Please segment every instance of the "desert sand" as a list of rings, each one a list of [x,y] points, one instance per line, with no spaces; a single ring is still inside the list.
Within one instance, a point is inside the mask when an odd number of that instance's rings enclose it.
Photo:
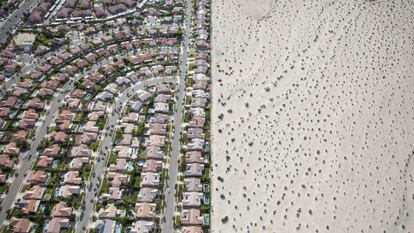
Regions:
[[[364,233],[368,232],[379,233],[414,232],[414,144],[414,1],[354,0],[317,1],[259,0],[213,0],[212,5],[212,77],[213,81],[212,136],[212,233],[247,232],[269,232],[286,233],[299,232]]]

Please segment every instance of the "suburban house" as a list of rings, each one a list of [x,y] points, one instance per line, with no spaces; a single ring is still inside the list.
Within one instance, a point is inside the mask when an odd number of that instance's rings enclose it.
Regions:
[[[146,149],[145,154],[147,159],[151,159],[162,160],[165,156],[164,152],[162,150],[159,146],[148,146]]]
[[[185,155],[185,159],[186,163],[203,163],[204,161],[204,157],[203,159],[202,152],[200,151],[187,151]]]
[[[55,144],[47,148],[43,151],[42,156],[50,157],[54,157],[58,155],[59,154],[61,149],[59,145]]]
[[[49,176],[45,171],[37,170],[32,173],[28,179],[28,182],[32,184],[44,184],[47,180]]]
[[[38,199],[38,200],[42,199],[44,192],[46,188],[36,185],[34,186],[25,192],[24,191],[23,198],[26,199]]]
[[[54,217],[50,220],[46,233],[60,233],[63,227],[64,228],[68,228],[70,221],[68,218]]]
[[[147,159],[144,164],[143,167],[143,172],[158,172],[162,169],[163,163],[162,161],[150,159]]]
[[[183,195],[183,199],[182,201],[183,207],[196,207],[200,206],[203,199],[203,193],[197,192],[184,192]]]
[[[79,177],[79,171],[69,171],[63,175],[63,182],[66,184],[78,185],[82,184],[82,179],[83,178]]]
[[[51,212],[51,217],[68,217],[72,214],[73,210],[73,208],[72,207],[68,207],[65,202],[61,201],[60,202],[56,204],[53,208]]]
[[[202,176],[204,169],[204,164],[194,163],[190,164],[186,164],[186,168],[184,172],[184,176],[187,177],[198,177]]]
[[[183,209],[181,212],[181,224],[185,226],[186,225],[200,225],[203,223],[203,219],[201,215],[201,211],[198,209],[190,208],[192,209]]]
[[[150,203],[154,202],[155,198],[158,196],[159,192],[159,190],[154,188],[144,187],[139,190],[138,196],[137,198],[138,202],[146,202]]]
[[[18,218],[12,217],[9,224],[9,228],[12,232],[17,233],[30,233],[33,226],[33,224],[29,219],[23,218]]]
[[[101,219],[111,219],[116,217],[117,215],[117,209],[114,204],[109,204],[106,209],[101,209],[98,214],[98,217]]]
[[[74,185],[64,185],[60,187],[58,191],[58,195],[56,196],[60,196],[65,198],[67,197],[71,197],[73,195],[79,195],[81,190],[80,186]]]
[[[85,144],[80,144],[82,145],[72,147],[70,154],[70,157],[90,157],[92,152],[92,150],[88,148]]]
[[[136,217],[139,219],[152,219],[156,217],[156,204],[154,203],[136,203],[135,207]]]
[[[191,192],[201,192],[203,187],[202,188],[201,180],[198,178],[185,178],[184,181],[184,183],[186,191]]]
[[[201,227],[199,226],[185,226],[187,227],[182,227],[181,232],[182,233],[203,233],[203,231]]]
[[[134,222],[131,227],[129,232],[132,233],[149,233],[154,232],[156,228],[156,224],[152,221],[139,220],[139,221]]]
[[[148,172],[145,172],[141,173],[141,183],[140,183],[142,187],[158,187],[160,183],[160,176],[158,173]]]

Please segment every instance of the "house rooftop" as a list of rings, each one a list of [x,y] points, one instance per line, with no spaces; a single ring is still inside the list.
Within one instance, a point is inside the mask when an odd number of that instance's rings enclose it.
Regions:
[[[67,228],[69,225],[70,220],[68,218],[54,217],[49,222],[48,226],[47,233],[60,233],[62,228]]]
[[[147,160],[148,159],[153,159],[162,160],[165,156],[165,155],[162,149],[158,146],[148,146],[145,152]]]
[[[201,180],[198,178],[185,178],[184,181],[185,190],[189,192],[200,192],[202,191],[202,187]]]
[[[23,198],[26,199],[41,199],[44,193],[45,189],[46,188],[36,185],[34,186],[25,192],[24,191]]]
[[[117,209],[114,204],[109,204],[105,209],[101,209],[98,214],[98,217],[101,219],[110,219],[115,218],[117,213]]]
[[[144,164],[143,167],[143,172],[159,172],[162,168],[163,162],[158,160],[151,159],[147,159]]]
[[[156,227],[156,226],[155,222],[151,221],[140,220],[133,223],[131,229],[130,228],[130,233],[151,233],[155,231]]]
[[[64,185],[60,187],[58,196],[67,197],[71,197],[73,195],[79,195],[80,193],[80,186],[76,185]]]
[[[160,176],[158,173],[148,172],[145,172],[141,173],[141,183],[140,183],[142,187],[158,187],[160,183]]]
[[[45,171],[37,170],[32,173],[28,179],[28,183],[29,182],[33,184],[37,184],[41,183],[42,184],[46,182],[49,176]]]
[[[146,202],[150,203],[154,202],[154,199],[158,196],[159,192],[159,190],[155,188],[154,188],[145,187],[141,188],[138,194],[138,198],[137,196],[138,202]]]
[[[29,219],[23,218],[18,218],[12,217],[9,224],[10,229],[15,233],[29,233],[33,224],[32,223]]]
[[[53,157],[57,156],[59,153],[61,149],[60,145],[54,144],[53,145],[47,148],[42,152],[42,156]]]
[[[182,204],[183,202],[183,207],[196,207],[200,206],[203,198],[203,193],[199,192],[185,192],[183,193],[183,197]]]
[[[51,212],[51,217],[68,217],[72,214],[73,210],[73,208],[72,207],[68,207],[66,203],[62,201],[58,202],[53,208]]]
[[[76,157],[78,158],[73,158],[71,162],[69,164],[69,168],[74,170],[78,170],[82,168],[81,167],[85,164],[89,162],[89,158],[87,157]]]
[[[186,164],[186,168],[184,172],[184,176],[187,177],[199,177],[203,175],[204,168],[204,164],[194,163],[190,164]]]
[[[181,212],[181,224],[185,226],[188,225],[201,225],[203,222],[203,220],[201,216],[201,211],[198,209],[190,208],[192,209],[183,209]]]
[[[203,231],[201,227],[199,226],[185,226],[187,227],[182,227],[181,233],[203,233]]]
[[[154,219],[156,216],[156,204],[154,203],[136,203],[135,207],[136,217],[140,219]]]
[[[203,163],[204,161],[204,159],[201,151],[187,151],[185,155],[185,159],[186,163]]]

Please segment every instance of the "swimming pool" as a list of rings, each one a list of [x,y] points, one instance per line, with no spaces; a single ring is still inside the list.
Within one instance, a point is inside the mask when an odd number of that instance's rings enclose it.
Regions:
[[[204,214],[203,219],[203,225],[209,225],[210,223],[210,219],[209,214]]]
[[[45,220],[45,221],[43,225],[43,231],[46,232],[48,228],[49,222],[49,220]]]
[[[139,167],[143,167],[143,166],[145,162],[145,160],[139,160],[138,159],[137,164]]]
[[[128,161],[126,164],[126,170],[128,171],[132,171],[134,169],[133,164],[132,162]]]
[[[203,203],[205,204],[209,204],[209,197],[206,193],[203,198]]]
[[[117,223],[115,226],[114,233],[122,233],[122,226]]]

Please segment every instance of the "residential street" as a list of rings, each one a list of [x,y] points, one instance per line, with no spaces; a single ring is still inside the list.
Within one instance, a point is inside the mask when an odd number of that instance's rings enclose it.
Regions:
[[[69,91],[73,89],[73,81],[65,85],[62,91],[53,100],[50,104],[48,109],[42,122],[40,127],[38,127],[36,131],[32,141],[29,142],[31,146],[29,151],[21,155],[20,160],[21,167],[16,173],[18,174],[14,181],[11,185],[8,192],[5,197],[1,204],[0,217],[0,222],[4,222],[7,215],[6,211],[11,208],[14,202],[22,184],[25,179],[25,175],[30,169],[33,164],[37,158],[36,153],[37,153],[37,149],[47,132],[47,128],[52,122],[61,105],[65,95],[66,91]]]
[[[159,83],[166,82],[173,82],[176,80],[172,77],[168,78],[161,77],[157,78],[151,79],[138,83],[124,91],[120,96],[116,98],[112,107],[112,113],[109,114],[107,122],[105,126],[105,130],[103,133],[101,144],[98,150],[99,152],[99,160],[95,160],[95,164],[92,170],[89,184],[87,187],[91,186],[92,188],[86,189],[85,202],[84,208],[78,223],[75,228],[75,233],[83,233],[87,227],[92,214],[94,211],[94,207],[100,187],[99,179],[103,180],[102,179],[106,166],[106,160],[109,152],[111,148],[113,131],[114,127],[119,119],[120,111],[129,98],[131,96],[139,90],[143,89],[147,86],[151,86]],[[110,132],[106,131],[106,129],[110,129]],[[96,186],[96,192],[94,189]]]
[[[185,93],[185,78],[187,74],[187,69],[188,47],[189,42],[190,26],[192,11],[192,4],[191,0],[187,0],[186,9],[185,27],[183,45],[183,50],[181,56],[180,73],[180,77],[178,81],[177,102],[177,108],[174,114],[174,131],[173,138],[170,155],[167,186],[170,192],[165,192],[165,203],[166,203],[164,212],[165,222],[161,222],[161,228],[162,232],[174,232],[173,218],[175,210],[175,185],[177,180],[178,164],[178,157],[180,153],[180,134],[182,122],[182,118],[183,104]]]

